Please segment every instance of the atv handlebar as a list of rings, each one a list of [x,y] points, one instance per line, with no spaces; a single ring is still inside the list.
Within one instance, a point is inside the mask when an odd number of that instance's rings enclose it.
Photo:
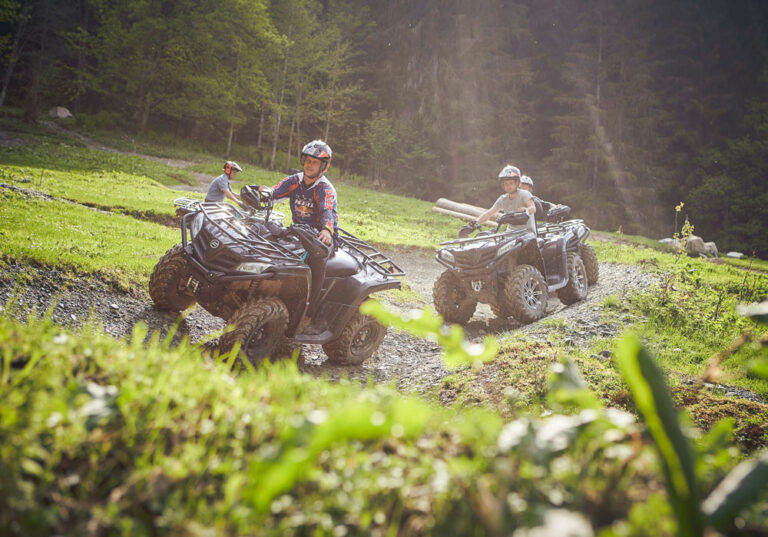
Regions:
[[[558,205],[553,207],[546,213],[545,218],[548,221],[552,221],[556,219],[560,221],[565,217],[571,212],[571,207],[564,205]]]
[[[504,214],[496,220],[499,226],[504,225],[504,224],[515,225],[524,225],[528,222],[529,216],[526,211],[520,211],[516,212],[509,212]]]
[[[475,221],[467,224],[460,229],[458,233],[458,238],[466,238],[474,231],[482,229],[482,226]]]

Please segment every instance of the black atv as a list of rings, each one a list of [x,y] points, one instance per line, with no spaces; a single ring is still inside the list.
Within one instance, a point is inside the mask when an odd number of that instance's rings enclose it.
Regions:
[[[464,323],[471,318],[478,302],[489,304],[494,314],[502,319],[512,316],[521,323],[530,323],[543,317],[546,313],[548,293],[554,291],[563,304],[572,304],[586,298],[589,276],[583,258],[595,254],[585,241],[591,230],[579,219],[556,224],[544,224],[535,230],[514,228],[500,233],[502,225],[520,226],[528,224],[528,215],[523,212],[505,213],[497,219],[496,231],[482,231],[469,238],[470,233],[480,228],[471,223],[459,232],[460,239],[443,242],[435,260],[447,268],[434,284],[433,297],[436,310],[447,322]],[[594,257],[594,281],[597,280],[597,263]]]
[[[375,320],[359,313],[358,306],[374,292],[401,287],[397,277],[405,275],[396,264],[364,241],[341,229],[335,239],[336,249],[329,248],[318,239],[316,230],[300,225],[285,226],[270,220],[272,194],[260,192],[257,187],[245,186],[240,196],[253,213],[263,215],[263,219],[250,217],[228,203],[202,203],[182,218],[182,243],[168,250],[155,267],[150,278],[149,293],[156,306],[169,311],[182,311],[197,302],[210,313],[227,321],[231,329],[220,337],[220,348],[227,352],[240,342],[242,351],[251,362],[257,363],[265,358],[289,355],[296,344],[321,344],[331,363],[347,365],[358,365],[378,350],[387,329]],[[325,269],[321,282],[312,274],[323,274],[316,266]]]

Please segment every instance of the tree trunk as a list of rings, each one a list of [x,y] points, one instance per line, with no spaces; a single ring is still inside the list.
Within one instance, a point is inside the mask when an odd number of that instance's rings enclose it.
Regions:
[[[258,133],[257,142],[257,149],[261,150],[262,144],[263,132],[265,120],[265,108],[263,103],[260,108],[260,116]]]
[[[18,27],[11,47],[10,60],[2,79],[2,87],[0,90],[0,106],[1,108],[7,95],[7,91],[18,59],[24,46],[24,34],[32,7],[31,2],[23,8],[22,14],[20,14]]]
[[[288,143],[286,151],[286,156],[285,169],[286,173],[288,173],[288,169],[290,168],[291,148],[293,141],[293,134],[296,123],[296,119],[295,114],[291,123],[291,127],[290,127]]]
[[[230,155],[234,129],[234,121],[230,120],[228,132],[228,136],[226,150],[226,158],[229,159]]]
[[[300,86],[299,90],[294,118],[295,118],[296,136],[296,144],[297,142],[296,151],[297,160],[301,161],[301,154],[302,142],[300,132],[300,126],[301,116],[303,97],[303,86]],[[292,150],[291,144],[289,142],[288,149],[289,155]]]
[[[148,91],[143,97],[141,106],[139,123],[140,121],[140,130],[145,131],[148,125],[148,121],[150,113],[150,97]]]
[[[287,46],[285,56],[283,72],[278,102],[277,115],[276,119],[275,130],[272,148],[272,151],[269,168],[273,170],[275,161],[281,121],[281,111],[284,98],[289,55],[289,49]],[[292,25],[289,25],[288,36],[288,43],[290,41],[292,30]]]
[[[0,107],[2,107],[7,94],[7,90],[17,61],[16,50],[14,50],[11,55],[11,60],[5,71],[2,81],[2,88],[0,91]]]
[[[598,176],[599,156],[600,144],[600,127],[601,85],[600,81],[601,77],[602,63],[603,35],[604,28],[603,25],[603,9],[602,4],[599,7],[599,22],[598,45],[598,50],[596,76],[595,105],[595,138],[593,160],[593,169],[590,190],[593,191],[597,190]]]

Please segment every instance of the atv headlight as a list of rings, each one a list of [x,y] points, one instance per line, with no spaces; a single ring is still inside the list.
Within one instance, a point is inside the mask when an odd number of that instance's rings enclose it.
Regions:
[[[198,212],[192,221],[190,228],[191,238],[194,238],[199,232],[203,224],[205,218],[202,212]]]
[[[242,263],[236,269],[241,272],[256,273],[261,273],[271,266],[269,263],[253,262],[248,262]]]
[[[455,259],[453,253],[447,250],[442,250],[440,253],[440,257],[444,260],[450,263],[454,263]]]

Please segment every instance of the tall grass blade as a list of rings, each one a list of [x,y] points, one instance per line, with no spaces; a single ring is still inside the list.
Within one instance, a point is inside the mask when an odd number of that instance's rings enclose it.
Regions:
[[[702,508],[710,524],[719,530],[724,531],[732,527],[732,522],[736,515],[752,501],[768,486],[768,451],[739,464],[726,476],[704,502]]]
[[[682,537],[700,537],[703,533],[703,518],[700,507],[695,481],[693,452],[679,424],[677,411],[670,396],[661,372],[635,335],[627,335],[620,340],[617,348],[616,361],[621,371],[622,376],[629,387],[635,404],[646,424],[660,456],[670,502],[673,508],[678,525],[678,534]]]

